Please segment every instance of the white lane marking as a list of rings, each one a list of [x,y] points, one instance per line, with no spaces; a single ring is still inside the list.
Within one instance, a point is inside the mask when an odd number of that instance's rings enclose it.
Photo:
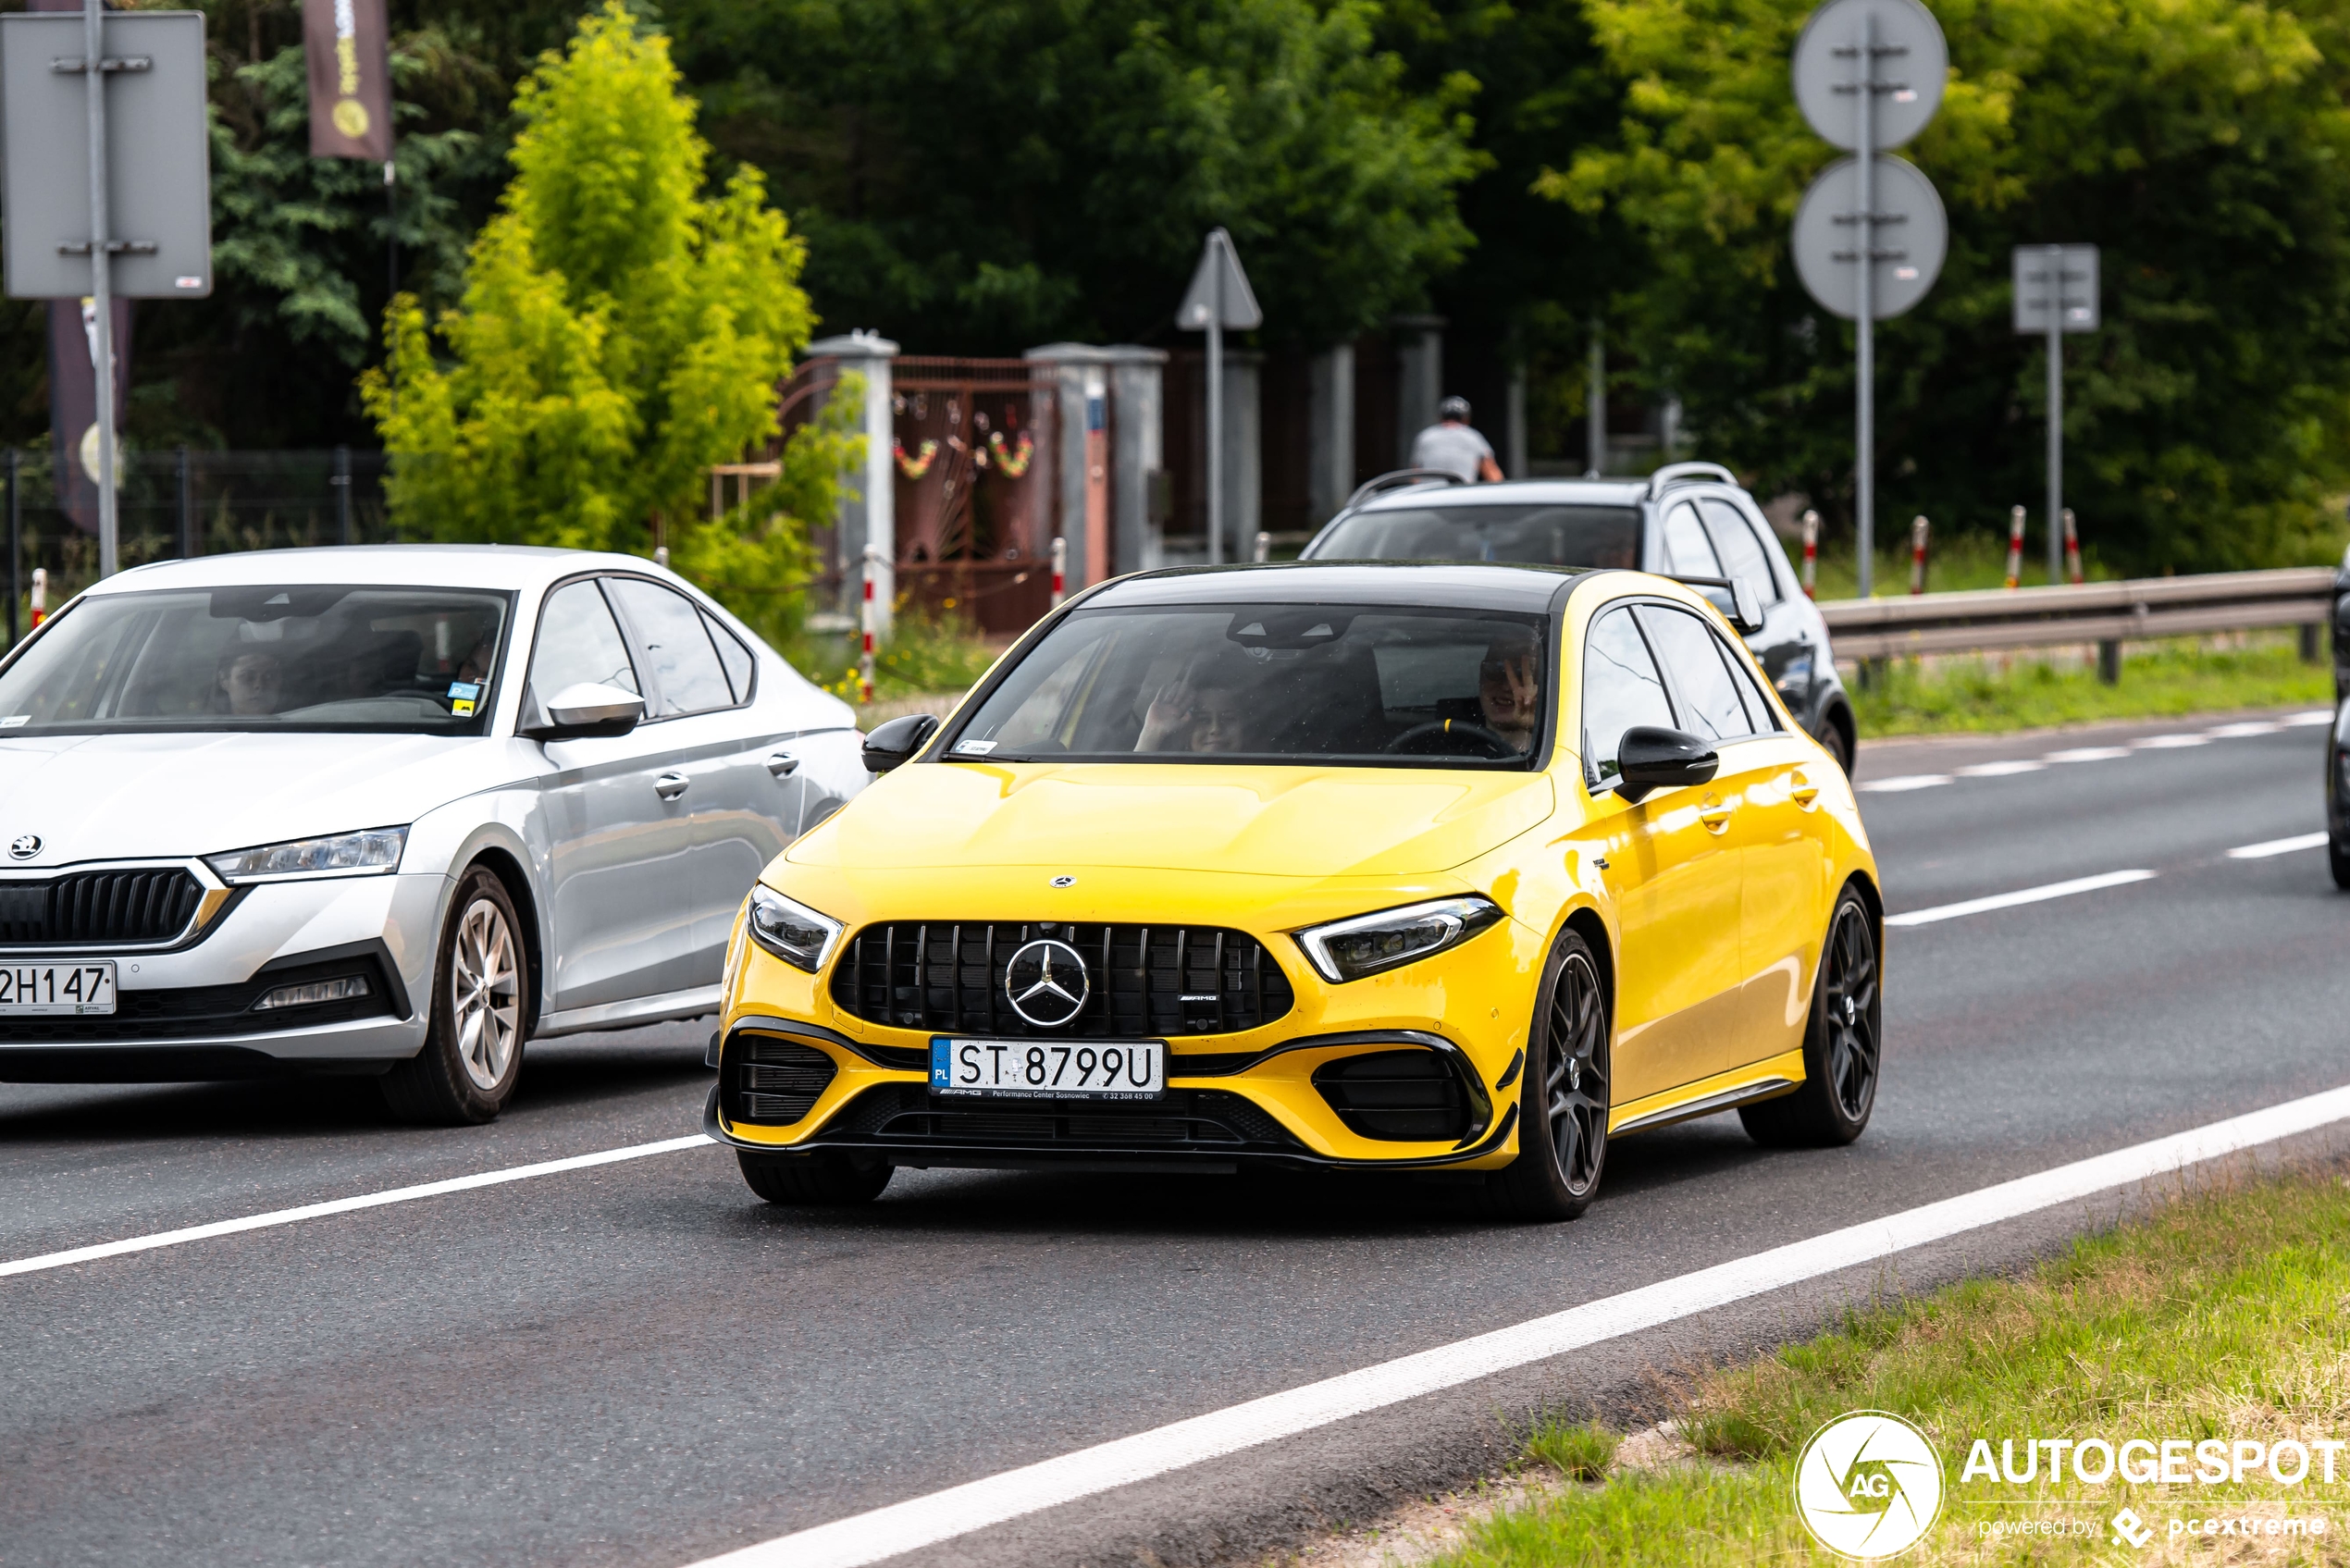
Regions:
[[[2246,738],[2277,733],[2284,727],[2281,722],[2254,721],[2232,723],[2218,726],[2208,732],[2213,738]]]
[[[2151,880],[2158,874],[2151,870],[2137,869],[2114,871],[1886,917],[1886,927],[1911,927],[1938,922],[1947,920],[2054,899]]]
[[[2174,749],[2199,747],[2208,744],[2212,737],[2206,734],[2175,733],[2147,736],[2130,743],[2134,749]]]
[[[0,1263],[0,1278],[40,1271],[247,1231],[637,1159],[709,1143],[707,1136],[699,1134],[435,1181],[151,1234]]]
[[[1866,793],[1900,793],[1945,785],[1953,782],[1951,774],[1924,774],[1899,776],[1865,782],[1854,785],[1857,791]]]
[[[2307,710],[2283,717],[2280,722],[2288,727],[2307,727],[2331,724],[2335,717],[2331,710]]]
[[[2228,858],[2235,859],[2257,859],[2325,846],[2329,838],[2329,833],[2319,832],[2231,848],[2226,853]]]
[[[2108,746],[2072,748],[2045,754],[2040,760],[2047,763],[2061,764],[2090,762],[2121,759],[2133,755],[2129,747]]]
[[[1849,1227],[1506,1327],[749,1546],[695,1564],[693,1568],[860,1568],[992,1525],[1698,1314],[1962,1234],[2350,1119],[2350,1087],[2329,1091]]]
[[[1973,765],[1957,769],[1957,776],[1973,778],[1999,777],[2042,771],[2048,765],[2042,759],[2010,759]]]

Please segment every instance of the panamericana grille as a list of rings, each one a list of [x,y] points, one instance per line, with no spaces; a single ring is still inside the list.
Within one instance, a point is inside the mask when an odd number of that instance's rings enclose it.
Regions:
[[[833,1058],[817,1048],[797,1041],[745,1033],[727,1054],[724,1100],[732,1121],[785,1126],[802,1120],[837,1073]]]
[[[191,872],[179,867],[78,872],[39,881],[0,881],[0,946],[55,946],[107,944],[146,944],[169,941],[188,926],[203,896],[204,887]]]
[[[831,996],[844,1011],[871,1022],[902,1029],[1001,1036],[1057,1035],[1101,1039],[1132,1039],[1239,1032],[1286,1016],[1295,1003],[1288,979],[1262,945],[1243,932],[1216,928],[1068,922],[890,922],[865,928],[853,937],[834,969]],[[1024,945],[1041,938],[1065,943],[1083,957],[1091,984],[1083,1007],[1069,1023],[1049,1030],[1032,1025],[1009,1006],[1005,982],[1012,956]]]

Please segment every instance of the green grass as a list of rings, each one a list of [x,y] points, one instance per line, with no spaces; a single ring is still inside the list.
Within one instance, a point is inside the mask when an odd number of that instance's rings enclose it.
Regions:
[[[2350,1453],[2334,1485],[2283,1486],[2262,1474],[2216,1485],[2080,1484],[2072,1474],[2017,1486],[1960,1477],[1974,1438],[2350,1438],[2350,1191],[2333,1172],[2310,1172],[2174,1201],[2147,1218],[2074,1243],[2064,1255],[2015,1280],[1979,1280],[1851,1315],[1841,1327],[1755,1364],[1714,1374],[1688,1389],[1682,1421],[1702,1459],[1559,1489],[1480,1524],[1441,1568],[1836,1562],[1803,1533],[1789,1498],[1800,1446],[1824,1423],[1854,1409],[1889,1410],[1920,1426],[1944,1459],[1947,1495],[1939,1524],[1902,1563],[2340,1562],[2350,1556],[2350,1519],[2332,1512],[2350,1483]],[[2285,1513],[2327,1516],[2328,1535],[2296,1540],[2266,1537],[2248,1546],[2168,1536],[2171,1518]],[[2087,1520],[2096,1531],[2089,1540],[1981,1537],[1976,1527],[1994,1519],[2056,1518]],[[2110,1549],[2105,1522],[2126,1504],[2158,1529],[2143,1554]],[[1559,1427],[1537,1428],[1527,1457],[1550,1463]],[[1577,1438],[1569,1458],[1592,1452]]]
[[[1924,666],[1918,661],[1891,661],[1869,681],[1848,682],[1862,742],[1872,738],[1947,732],[1996,732],[2116,720],[2289,706],[2331,706],[2331,666],[2299,660],[2295,633],[2249,636],[2239,647],[2217,648],[2195,638],[2126,645],[2120,682],[2111,687],[2099,683],[2093,661],[2081,657],[2020,656],[2012,661],[1953,660]]]
[[[1572,1479],[1594,1482],[1602,1478],[1621,1442],[1621,1436],[1595,1421],[1572,1426],[1548,1414],[1539,1420],[1526,1445],[1528,1455]]]
[[[894,619],[893,635],[876,652],[874,686],[877,700],[929,694],[959,694],[975,685],[1002,649],[987,642],[959,614],[922,611],[901,601]],[[855,634],[834,636],[805,634],[782,650],[794,666],[824,689],[854,701],[859,692],[860,637]]]

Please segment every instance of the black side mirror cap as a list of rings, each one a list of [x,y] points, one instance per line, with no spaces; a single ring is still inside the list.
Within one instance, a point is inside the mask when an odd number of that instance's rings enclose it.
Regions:
[[[1657,726],[1638,726],[1626,731],[1618,745],[1618,763],[1622,782],[1616,793],[1628,803],[1637,803],[1657,788],[1679,787],[1710,782],[1719,770],[1717,752],[1694,735]]]
[[[1765,618],[1760,600],[1750,585],[1742,580],[1694,575],[1671,575],[1670,579],[1695,590],[1719,611],[1734,629],[1743,636],[1754,636],[1764,629]]]
[[[915,714],[889,721],[874,728],[864,739],[861,754],[863,764],[870,772],[879,775],[905,763],[921,751],[939,728],[941,721],[933,714]]]

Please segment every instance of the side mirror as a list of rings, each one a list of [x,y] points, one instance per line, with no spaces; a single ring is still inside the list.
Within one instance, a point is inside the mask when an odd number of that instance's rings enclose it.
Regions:
[[[1691,588],[1712,604],[1741,636],[1755,635],[1764,629],[1764,612],[1751,585],[1742,580],[1688,575],[1675,575],[1671,579]]]
[[[935,715],[921,714],[898,718],[879,725],[864,738],[861,755],[863,764],[871,773],[880,774],[902,765],[921,750],[939,727],[941,722]]]
[[[543,741],[622,735],[633,730],[646,716],[643,697],[605,684],[581,683],[565,687],[541,704],[545,721],[523,728],[523,735]]]
[[[1705,743],[1692,735],[1663,727],[1639,726],[1626,731],[1618,746],[1618,762],[1622,783],[1616,793],[1628,803],[1638,803],[1654,790],[1702,784],[1713,778],[1718,769],[1718,755]]]

